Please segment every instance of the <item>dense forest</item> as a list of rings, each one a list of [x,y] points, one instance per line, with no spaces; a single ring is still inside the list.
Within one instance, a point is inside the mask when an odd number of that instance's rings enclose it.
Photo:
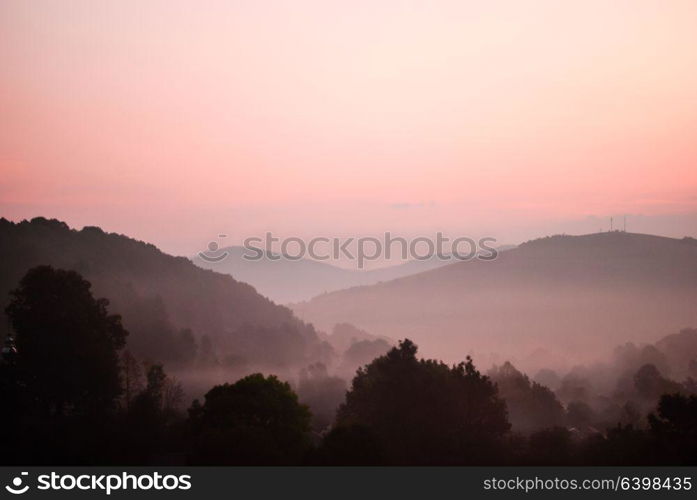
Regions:
[[[697,464],[697,330],[684,330],[653,345],[624,344],[615,350],[612,365],[581,366],[562,377],[550,370],[541,370],[532,381],[508,362],[482,374],[470,357],[454,365],[419,357],[416,345],[407,338],[391,348],[370,337],[357,356],[367,356],[373,343],[389,350],[359,368],[348,386],[319,362],[303,367],[296,387],[272,374],[253,373],[209,388],[201,399],[190,401],[179,382],[162,365],[135,356],[130,345],[131,335],[106,298],[95,298],[90,282],[77,272],[43,265],[30,268],[11,291],[6,309],[10,327],[0,363],[0,396],[3,402],[0,424],[6,432],[0,455],[5,464],[164,464],[366,465],[581,464]],[[352,327],[343,325],[334,334],[348,336]]]

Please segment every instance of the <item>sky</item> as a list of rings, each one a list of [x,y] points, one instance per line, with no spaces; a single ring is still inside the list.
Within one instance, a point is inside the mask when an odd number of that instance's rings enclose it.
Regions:
[[[506,244],[554,233],[582,233],[608,229],[610,215],[617,220],[627,214],[629,230],[674,236],[697,235],[697,4],[694,0],[474,1],[175,1],[43,1],[5,0],[0,3],[0,215],[15,221],[36,216],[57,217],[75,227],[93,225],[151,242],[171,253],[190,256],[223,232],[232,243],[270,231],[282,237],[373,235],[387,231],[409,237],[441,231],[451,235],[492,236]]]

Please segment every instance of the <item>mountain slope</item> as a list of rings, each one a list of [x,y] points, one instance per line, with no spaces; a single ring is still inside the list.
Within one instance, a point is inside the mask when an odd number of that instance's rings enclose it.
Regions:
[[[323,329],[340,322],[349,322],[374,334],[398,338],[409,337],[420,343],[427,355],[454,361],[472,352],[484,363],[511,359],[526,370],[545,365],[564,365],[598,355],[609,344],[633,340],[652,341],[663,335],[697,323],[697,241],[688,237],[682,240],[619,232],[578,236],[558,236],[532,241],[500,254],[496,260],[457,263],[390,282],[326,294],[293,306],[295,313]]]
[[[331,350],[327,344],[320,341],[312,326],[299,321],[289,309],[275,304],[257,293],[252,286],[237,281],[229,276],[198,268],[185,258],[169,256],[151,245],[116,234],[108,234],[96,227],[87,227],[79,231],[71,229],[61,221],[36,218],[29,222],[13,223],[0,218],[0,306],[3,310],[9,298],[8,294],[30,267],[45,264],[78,271],[92,283],[94,296],[108,298],[111,303],[110,310],[123,315],[125,325],[131,332],[128,343],[144,356],[158,360],[169,359],[183,361],[187,356],[186,348],[195,350],[197,345],[212,343],[222,357],[229,355],[245,362],[278,365],[314,360]],[[0,333],[6,333],[7,322],[3,320]]]
[[[370,270],[354,270],[341,268],[327,263],[306,259],[295,260],[283,259],[275,260],[266,258],[259,260],[247,260],[243,256],[249,253],[243,247],[233,246],[219,249],[215,255],[228,255],[220,262],[209,262],[196,255],[191,259],[197,266],[233,276],[234,278],[251,284],[262,294],[279,303],[288,303],[306,300],[323,293],[361,285],[369,285],[402,277],[432,269],[448,263],[435,258],[426,260],[414,260],[391,266]]]

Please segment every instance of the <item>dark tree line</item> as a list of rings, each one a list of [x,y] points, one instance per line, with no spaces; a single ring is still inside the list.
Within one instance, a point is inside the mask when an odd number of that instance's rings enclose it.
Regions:
[[[347,465],[598,464],[697,464],[697,396],[671,391],[681,388],[661,377],[656,368],[639,368],[634,381],[637,393],[661,399],[642,427],[621,423],[591,434],[577,433],[593,410],[581,400],[583,387],[569,383],[566,389],[576,400],[564,408],[548,388],[532,381],[507,363],[486,375],[479,372],[470,358],[454,366],[417,357],[417,346],[407,339],[358,370],[347,392],[342,380],[329,376],[322,364],[310,366],[302,374],[298,390],[319,414],[314,416],[289,385],[272,375],[252,374],[232,383],[215,386],[185,411],[182,387],[157,363],[143,364],[126,348],[128,335],[117,315],[108,314],[108,300],[93,298],[89,283],[76,272],[41,266],[30,270],[15,289],[6,311],[13,328],[0,364],[0,425],[5,431],[0,453],[5,464],[182,464]]]

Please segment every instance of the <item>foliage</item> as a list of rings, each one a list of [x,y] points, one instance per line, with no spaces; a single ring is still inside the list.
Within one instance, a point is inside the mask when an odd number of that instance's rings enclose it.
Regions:
[[[290,464],[299,462],[309,448],[310,413],[307,407],[299,403],[297,397],[288,384],[280,381],[273,375],[265,377],[261,374],[252,374],[234,383],[215,386],[206,395],[202,405],[195,401],[189,411],[189,421],[193,442],[193,462],[204,464]]]
[[[697,395],[666,394],[661,397],[656,414],[651,414],[649,418],[650,430],[653,437],[659,445],[658,449],[666,463],[697,464]]]
[[[383,453],[378,438],[370,428],[360,425],[335,426],[323,439],[314,457],[313,463],[319,465],[345,466],[372,465],[384,465]]]
[[[122,326],[120,316],[107,314],[107,299],[93,299],[91,285],[76,272],[40,266],[30,270],[20,282],[19,287],[11,293],[12,299],[6,310],[16,337],[18,353],[17,361],[19,368],[26,376],[27,389],[43,404],[45,412],[58,414],[65,412],[100,412],[112,405],[121,392],[117,351],[124,347],[127,333]]]
[[[519,371],[511,363],[507,362],[500,367],[495,367],[488,374],[492,381],[496,383],[499,394],[506,402],[509,417],[514,431],[528,433],[551,427],[556,427],[563,424],[565,416],[564,408],[550,389],[536,382],[531,382],[528,377]]]
[[[347,389],[345,379],[329,375],[326,366],[321,363],[315,363],[301,370],[297,392],[301,401],[308,405],[312,413],[312,426],[314,431],[322,431],[326,429],[333,423],[337,409],[343,401]]]
[[[340,407],[337,420],[340,425],[365,425],[378,435],[387,462],[397,464],[449,464],[484,463],[495,458],[499,439],[510,429],[504,402],[499,399],[494,384],[476,370],[471,359],[452,367],[436,361],[416,358],[417,346],[407,339],[391,350],[358,372],[346,397],[346,402]]]

